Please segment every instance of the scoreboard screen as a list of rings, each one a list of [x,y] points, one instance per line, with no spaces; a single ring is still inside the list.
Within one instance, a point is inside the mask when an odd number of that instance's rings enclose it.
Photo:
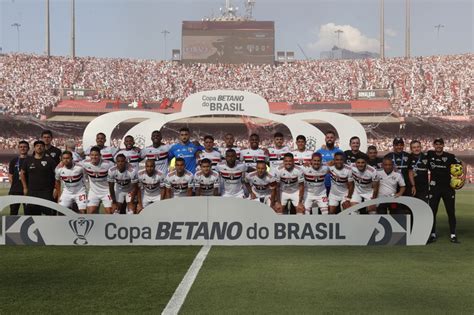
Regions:
[[[225,63],[236,64],[241,63],[268,64],[274,62],[274,21],[184,21],[182,25],[182,61],[185,63]]]

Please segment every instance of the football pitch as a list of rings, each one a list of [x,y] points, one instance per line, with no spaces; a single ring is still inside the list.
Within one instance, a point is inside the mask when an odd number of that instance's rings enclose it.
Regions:
[[[441,206],[438,214],[439,238],[437,242],[426,246],[404,247],[256,247],[234,247],[212,246],[179,312],[185,314],[246,313],[391,313],[430,314],[453,313],[474,313],[474,188],[470,186],[457,193],[458,236],[461,244],[450,244],[445,210]],[[191,246],[173,247],[51,247],[0,246],[0,314],[11,313],[161,313],[177,288],[201,248]],[[1,190],[0,195],[6,194],[6,190]]]

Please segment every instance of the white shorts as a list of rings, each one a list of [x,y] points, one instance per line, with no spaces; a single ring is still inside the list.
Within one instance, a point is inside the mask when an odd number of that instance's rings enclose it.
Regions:
[[[328,198],[325,194],[323,195],[318,195],[320,196],[308,194],[305,197],[304,202],[304,206],[306,210],[311,210],[313,207],[314,203],[316,203],[318,208],[321,209],[327,209],[328,207]]]
[[[297,192],[291,193],[281,192],[281,198],[280,198],[282,206],[286,206],[291,200],[292,205],[296,207],[299,203],[299,191],[295,191]]]
[[[142,194],[142,204],[143,208],[144,208],[152,203],[153,203],[157,202],[161,200],[161,194],[153,195]]]
[[[86,191],[82,190],[74,194],[71,193],[67,191],[63,190],[63,191],[59,199],[59,205],[69,208],[71,208],[74,202],[76,203],[77,207],[81,210],[85,210],[87,206],[87,198]]]
[[[333,194],[330,193],[328,199],[328,205],[331,206],[339,206],[339,204],[345,200],[346,196],[341,195],[337,195]]]
[[[350,201],[352,202],[350,203],[360,203],[364,201],[371,200],[372,200],[373,192],[372,192],[365,194],[360,194],[356,191],[354,191],[354,192]]]
[[[105,208],[109,208],[112,207],[112,199],[109,193],[99,194],[94,193],[96,192],[90,191],[88,197],[87,206],[99,206],[101,201]]]
[[[116,190],[115,194],[116,200],[119,203],[130,203],[132,200],[131,195],[131,191],[126,191]]]

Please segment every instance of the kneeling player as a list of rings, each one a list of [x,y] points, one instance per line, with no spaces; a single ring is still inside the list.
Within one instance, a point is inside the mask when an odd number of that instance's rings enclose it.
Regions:
[[[323,214],[328,214],[328,198],[326,194],[326,188],[324,183],[326,174],[327,174],[329,170],[328,166],[322,165],[322,155],[319,153],[314,153],[311,160],[311,164],[309,167],[305,167],[303,170],[305,182],[305,193],[304,202],[305,214],[310,214],[312,210],[314,212],[311,214],[317,214],[317,211],[313,210],[313,205],[316,203],[319,210]]]
[[[379,179],[376,170],[372,167],[367,165],[367,161],[365,157],[359,156],[356,160],[355,165],[351,166],[352,176],[354,183],[349,190],[348,198],[350,198],[351,206],[358,204],[364,201],[371,200],[377,198],[379,187]],[[372,205],[367,207],[368,213],[371,214],[377,214],[376,205]]]
[[[138,180],[140,191],[138,195],[137,213],[140,213],[142,209],[146,207],[150,204],[158,201],[164,199],[165,194],[166,190],[164,188],[164,174],[156,168],[155,160],[151,159],[145,161],[145,169],[140,171],[138,174]]]
[[[274,176],[267,172],[267,166],[265,161],[258,161],[256,165],[256,170],[246,175],[245,182],[247,189],[250,193],[249,199],[257,201],[264,203],[273,208],[275,203],[276,195],[276,179]]]
[[[138,176],[137,171],[133,166],[128,163],[124,154],[118,154],[116,157],[116,165],[109,170],[108,175],[109,189],[112,200],[112,205],[114,213],[120,213],[123,207],[127,206],[126,213],[128,214],[132,214],[136,211],[134,202],[138,189]]]
[[[336,152],[334,155],[334,165],[329,166],[329,171],[331,183],[329,195],[329,214],[336,214],[340,205],[341,205],[344,210],[350,206],[350,198],[347,197],[349,190],[353,185],[352,173],[351,172],[351,167],[344,164],[345,159],[343,152]]]
[[[62,156],[61,165],[57,167],[55,171],[55,177],[56,179],[55,188],[58,193],[61,188],[61,180],[64,184],[64,189],[60,195],[59,202],[60,205],[72,209],[73,203],[76,203],[79,213],[85,213],[87,205],[87,198],[85,184],[83,179],[84,169],[81,165],[73,163],[73,154],[69,151],[63,151]]]
[[[277,201],[275,205],[275,209],[277,213],[282,213],[289,206],[295,207],[297,214],[304,214],[304,207],[303,203],[304,191],[304,180],[302,168],[295,165],[293,154],[287,153],[284,157],[282,165],[276,169],[275,174],[277,178],[278,188],[277,197]]]
[[[179,157],[175,159],[175,169],[167,175],[165,180],[166,194],[166,199],[192,196],[192,189],[193,177],[192,173],[185,169],[185,160]]]
[[[211,167],[212,163],[210,159],[204,157],[200,162],[200,170],[195,173],[194,180],[194,185],[196,196],[219,196],[219,186],[220,182],[218,173],[212,170]]]

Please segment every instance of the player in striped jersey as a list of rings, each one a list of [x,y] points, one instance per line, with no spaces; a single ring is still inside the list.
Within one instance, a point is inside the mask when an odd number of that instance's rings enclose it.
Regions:
[[[138,171],[139,165],[140,160],[141,162],[141,152],[139,148],[135,146],[135,142],[133,136],[129,135],[127,135],[124,139],[124,141],[125,149],[119,150],[115,156],[115,161],[116,163],[116,158],[119,154],[123,154],[126,158],[127,162],[135,169]]]
[[[101,132],[96,135],[96,145],[90,147],[85,150],[84,154],[89,158],[92,147],[97,147],[100,149],[101,157],[104,160],[114,162],[114,157],[117,152],[116,148],[112,146],[105,146],[106,138],[105,134]]]
[[[196,196],[219,196],[219,185],[220,181],[219,174],[211,169],[211,160],[205,158],[200,161],[200,168],[194,176],[193,185],[195,190]]]
[[[126,207],[125,212],[128,214],[133,214],[136,210],[134,202],[136,196],[138,192],[138,177],[137,170],[127,162],[125,155],[119,153],[116,157],[116,166],[109,169],[108,174],[109,189],[112,200],[112,207],[115,214],[121,213],[123,208]]]
[[[303,170],[305,181],[305,195],[304,200],[305,214],[310,214],[311,211],[313,211],[313,215],[319,213],[313,209],[313,205],[316,203],[319,210],[323,214],[328,214],[328,198],[326,194],[326,188],[324,184],[326,174],[329,172],[329,168],[322,164],[322,157],[320,153],[313,153],[310,167],[305,167]]]
[[[284,137],[282,133],[278,132],[274,134],[274,147],[268,148],[270,169],[274,170],[275,169],[282,164],[284,155],[289,152],[290,152],[290,148],[288,146],[284,145]]]
[[[379,178],[376,171],[373,167],[367,165],[367,158],[363,156],[359,156],[356,160],[355,165],[352,165],[351,168],[352,176],[354,183],[349,190],[348,198],[350,198],[351,206],[355,205],[364,201],[371,200],[377,198],[379,186]],[[377,213],[375,204],[372,206],[368,206],[367,210],[369,214],[375,214]]]
[[[173,171],[169,172],[165,179],[166,195],[166,199],[192,196],[193,174],[189,171],[185,169],[185,159],[178,157],[175,161],[175,168]]]
[[[164,199],[165,194],[164,183],[165,175],[156,167],[154,159],[148,159],[145,163],[145,169],[139,171],[138,176],[138,182],[140,190],[138,194],[137,213],[139,213],[146,207],[150,204]]]
[[[329,166],[329,173],[331,182],[331,186],[329,194],[329,214],[336,214],[340,203],[344,209],[350,207],[350,198],[348,198],[349,189],[352,187],[353,183],[351,168],[347,165],[345,165],[345,158],[343,152],[335,152],[334,155],[334,165]]]
[[[80,163],[82,165],[87,175],[89,183],[89,190],[87,206],[87,214],[97,213],[101,202],[103,204],[105,212],[109,214],[112,213],[112,199],[110,195],[108,182],[107,181],[108,170],[114,166],[113,162],[101,159],[101,149],[98,147],[92,147],[90,151],[89,159]]]
[[[311,162],[313,151],[307,150],[306,149],[306,137],[303,135],[297,135],[296,140],[297,150],[292,151],[293,157],[294,155],[295,164],[301,166],[309,166]]]
[[[61,164],[55,169],[55,177],[56,181],[55,186],[56,191],[59,192],[61,188],[61,181],[64,185],[62,192],[59,199],[59,204],[65,207],[72,209],[73,203],[75,202],[80,213],[86,213],[87,201],[86,189],[84,181],[84,168],[79,164],[75,164],[73,161],[73,156],[71,151],[64,151],[62,154]]]
[[[234,142],[235,142],[234,136],[230,133],[227,133],[224,138],[225,145],[226,146],[219,149],[219,150],[221,154],[221,159],[224,160],[225,160],[226,155],[226,151],[229,149],[233,149],[236,152],[237,160],[240,160],[240,156],[241,150],[239,147],[234,146]]]
[[[276,196],[276,177],[271,174],[267,172],[267,164],[263,161],[258,161],[256,171],[247,174],[245,180],[245,184],[247,189],[250,193],[249,199],[258,201],[264,203],[273,208],[275,204]]]
[[[168,158],[168,154],[170,147],[169,145],[162,143],[162,135],[160,131],[154,130],[151,135],[152,145],[145,148],[141,151],[141,159],[151,160],[155,160],[155,166],[157,170],[166,175],[168,172],[169,163]]]
[[[240,160],[247,166],[247,170],[250,172],[255,170],[257,161],[261,161],[268,162],[268,151],[261,148],[259,148],[259,144],[260,140],[258,134],[252,134],[249,138],[250,148],[241,151],[241,156]]]
[[[278,187],[277,190],[277,200],[275,206],[276,213],[282,213],[289,205],[295,208],[297,214],[304,214],[304,207],[303,203],[304,193],[304,179],[302,167],[295,165],[293,155],[290,153],[286,153],[284,157],[283,164],[276,169],[275,174],[277,178]]]
[[[200,164],[203,159],[207,159],[211,161],[211,165],[213,171],[216,167],[221,161],[221,155],[219,151],[214,150],[214,138],[210,135],[206,135],[204,138],[204,150],[199,153],[198,163],[200,166]],[[199,165],[197,169],[199,170]]]
[[[216,170],[219,174],[221,179],[221,196],[225,197],[229,197],[244,198],[244,188],[243,184],[247,167],[242,163],[237,162],[237,158],[236,153],[233,149],[226,150],[226,157],[225,161],[218,164]]]

